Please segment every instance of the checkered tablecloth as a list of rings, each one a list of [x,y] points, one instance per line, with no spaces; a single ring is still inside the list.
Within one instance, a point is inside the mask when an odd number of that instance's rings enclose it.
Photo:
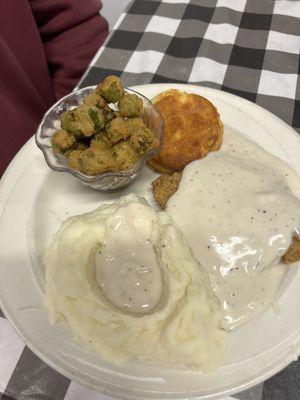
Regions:
[[[289,0],[135,0],[129,6],[126,12],[120,18],[103,48],[98,53],[80,83],[80,87],[96,84],[106,76],[111,74],[120,75],[126,86],[158,82],[174,82],[199,84],[216,88],[236,94],[257,103],[277,115],[300,132],[300,1]],[[109,398],[84,388],[57,373],[45,364],[26,347],[13,331],[0,310],[0,393],[0,400],[83,400],[103,400]],[[226,399],[255,400],[300,400],[300,362],[294,362],[280,373],[260,385]]]

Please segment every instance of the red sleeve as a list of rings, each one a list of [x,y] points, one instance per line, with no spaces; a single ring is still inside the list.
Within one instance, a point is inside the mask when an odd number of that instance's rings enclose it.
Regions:
[[[92,58],[104,41],[108,32],[108,26],[106,20],[98,14],[102,6],[100,0],[30,0],[30,5],[39,30],[44,47],[46,57],[56,96],[58,99],[72,90],[77,83],[87,67]]]

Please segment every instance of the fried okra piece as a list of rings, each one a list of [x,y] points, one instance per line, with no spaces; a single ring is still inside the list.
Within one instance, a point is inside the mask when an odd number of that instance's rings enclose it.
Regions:
[[[122,119],[121,117],[117,117],[105,126],[105,131],[108,138],[112,144],[116,144],[117,143],[121,140],[128,138],[130,134],[129,124],[127,120]]]
[[[121,116],[124,117],[130,118],[135,117],[140,117],[142,113],[143,109],[143,103],[142,99],[138,96],[134,94],[125,94],[119,102],[118,105]]]
[[[130,137],[129,142],[134,149],[139,153],[142,154],[149,148],[155,146],[155,139],[154,134],[151,130],[147,128],[142,118],[133,118],[128,120],[129,127],[130,133]]]
[[[91,175],[97,175],[107,171],[111,171],[115,169],[115,160],[113,154],[112,149],[108,148],[106,150],[102,149],[100,150],[95,147],[86,150],[81,153],[79,157],[80,168],[82,172]]]
[[[95,107],[89,107],[88,112],[89,115],[94,127],[94,134],[98,132],[102,129],[103,129],[105,125],[104,112],[101,110],[99,110]]]
[[[105,124],[103,111],[93,106],[88,106],[84,104],[77,108],[64,112],[60,117],[62,130],[63,129],[71,133],[76,137],[80,137],[84,136],[89,137],[101,130]]]
[[[110,149],[112,145],[104,132],[101,132],[97,134],[92,138],[90,145],[91,148],[96,148],[100,150],[102,149],[105,150]]]
[[[108,109],[104,111],[104,116],[105,122],[106,124],[110,122],[118,116],[118,114],[114,111],[112,109],[108,108]]]
[[[96,91],[99,94],[109,103],[115,103],[119,101],[124,95],[124,89],[121,83],[120,79],[115,76],[109,76],[104,79],[102,83],[97,86]]]
[[[170,175],[162,175],[155,180],[151,183],[154,197],[156,201],[163,210],[165,209],[167,202],[172,195],[177,191],[181,177],[182,173],[176,172]]]
[[[61,114],[60,118],[61,124],[61,128],[67,131],[77,137],[80,137],[82,128],[81,126],[81,122],[79,121],[77,109],[73,109],[71,110],[65,111],[65,112]]]
[[[100,109],[107,109],[109,108],[106,102],[97,92],[93,91],[83,99],[83,104],[87,105],[88,106],[92,106],[96,107]]]
[[[289,263],[293,263],[299,261],[300,261],[300,236],[296,235],[294,235],[292,241],[292,242],[285,254],[281,257],[282,262],[287,264]]]
[[[152,131],[150,129],[146,128],[137,128],[131,135],[129,141],[130,145],[134,148],[135,151],[141,154],[145,153],[148,148],[153,144],[154,139],[154,135]]]
[[[61,153],[65,153],[71,149],[75,148],[76,144],[76,140],[74,136],[70,133],[63,129],[60,129],[54,133],[51,139],[51,143],[54,151]]]
[[[130,145],[127,141],[122,141],[113,146],[113,154],[115,159],[116,167],[117,170],[126,170],[132,168],[139,158],[138,155]]]
[[[142,118],[130,118],[128,121],[131,131],[132,131],[137,128],[147,128],[147,127],[144,122]]]
[[[80,171],[81,169],[80,161],[79,160],[79,156],[82,154],[83,150],[72,150],[68,155],[68,163],[69,167]]]

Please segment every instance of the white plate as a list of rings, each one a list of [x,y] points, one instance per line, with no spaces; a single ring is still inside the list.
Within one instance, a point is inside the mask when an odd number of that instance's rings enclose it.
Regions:
[[[103,361],[87,348],[81,347],[74,341],[68,328],[63,324],[53,326],[48,323],[48,315],[43,303],[44,274],[42,256],[52,234],[56,231],[63,220],[72,215],[89,211],[106,202],[132,191],[145,197],[153,204],[149,183],[156,175],[146,168],[131,187],[117,193],[103,194],[84,187],[73,177],[68,174],[54,172],[48,169],[41,152],[36,147],[32,137],[15,157],[2,179],[0,187],[0,252],[1,256],[0,275],[0,296],[2,309],[26,344],[42,359],[58,371],[72,379],[101,392],[126,399],[169,399],[188,398],[207,399],[218,398],[247,388],[260,382],[278,371],[296,358],[300,352],[300,278],[298,268],[294,267],[294,272],[287,288],[279,300],[280,318],[271,307],[262,315],[230,334],[228,354],[222,367],[215,374],[205,375],[189,371],[168,370],[138,363],[130,363],[124,367],[114,367]],[[287,162],[300,174],[300,138],[295,131],[275,116],[252,103],[230,94],[212,89],[186,85],[157,84],[141,86],[133,88],[150,98],[165,89],[174,88],[197,93],[210,99],[217,106],[225,126],[225,132],[230,129],[249,137],[271,152]]]

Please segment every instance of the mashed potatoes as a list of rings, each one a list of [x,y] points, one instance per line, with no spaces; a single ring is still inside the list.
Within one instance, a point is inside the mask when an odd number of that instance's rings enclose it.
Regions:
[[[226,334],[220,327],[221,316],[220,305],[210,287],[207,273],[195,260],[181,235],[165,212],[157,213],[134,195],[129,195],[112,204],[101,207],[93,212],[71,218],[66,221],[54,237],[46,255],[46,303],[54,322],[60,319],[66,319],[76,337],[89,344],[107,360],[116,363],[128,360],[149,360],[159,362],[165,365],[182,365],[204,371],[211,371],[219,365],[226,344]]]

